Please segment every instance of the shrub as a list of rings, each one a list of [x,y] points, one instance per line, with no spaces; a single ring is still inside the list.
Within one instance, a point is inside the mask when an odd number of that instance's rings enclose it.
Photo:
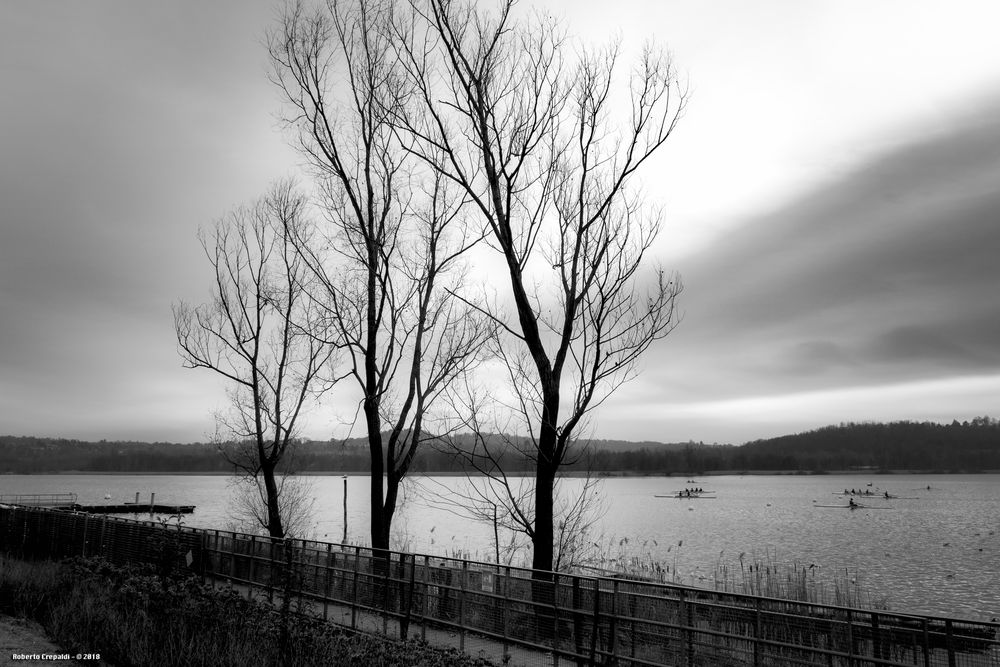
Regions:
[[[154,667],[181,665],[301,665],[305,667],[335,664],[376,665],[426,665],[430,667],[485,667],[493,663],[452,650],[440,649],[413,641],[397,642],[362,634],[353,634],[320,620],[286,613],[265,601],[248,600],[227,589],[214,589],[188,574],[165,575],[149,567],[117,566],[100,559],[75,559],[61,563],[20,561],[0,556],[0,612],[31,618],[41,623],[53,640],[71,652],[99,652],[107,662]]]

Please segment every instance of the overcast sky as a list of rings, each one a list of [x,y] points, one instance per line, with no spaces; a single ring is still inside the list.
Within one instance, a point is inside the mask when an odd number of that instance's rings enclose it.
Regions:
[[[666,207],[667,223],[656,248],[657,259],[683,275],[682,325],[646,355],[643,374],[604,406],[594,421],[596,435],[607,438],[740,442],[848,421],[905,419],[947,421],[1000,412],[1000,48],[995,47],[1000,5],[993,0],[744,0],[539,2],[538,8],[564,16],[569,29],[592,43],[619,34],[627,48],[650,36],[668,47],[693,89],[692,101],[677,132],[644,178],[648,196]],[[276,121],[281,101],[267,80],[263,36],[280,5],[263,1],[0,2],[0,433],[93,439],[204,441],[212,428],[211,412],[225,405],[222,385],[206,372],[183,369],[175,346],[170,303],[206,299],[209,274],[195,236],[199,226],[260,195],[274,179],[298,174],[298,159]],[[306,436],[343,435],[337,416],[354,414],[344,401],[310,420]]]

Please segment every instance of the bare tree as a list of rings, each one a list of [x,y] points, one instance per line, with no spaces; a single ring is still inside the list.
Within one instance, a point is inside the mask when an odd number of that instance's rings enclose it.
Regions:
[[[538,461],[531,437],[510,435],[523,417],[499,399],[468,380],[449,392],[449,399],[454,402],[450,418],[454,422],[437,441],[436,446],[450,453],[466,472],[466,482],[458,487],[428,481],[428,487],[436,487],[436,491],[425,494],[431,503],[451,512],[493,526],[495,561],[511,564],[514,557],[534,541],[536,524],[534,499],[538,480],[529,474]],[[553,571],[573,571],[591,560],[594,528],[605,512],[600,480],[595,477],[591,468],[585,465],[577,482],[568,482],[562,470],[558,471],[553,487]],[[587,463],[587,444],[574,443],[574,464],[582,458]]]
[[[511,458],[503,445],[495,443],[485,446],[478,436],[471,445],[467,443],[452,449],[463,461],[469,474],[457,485],[427,478],[423,495],[428,503],[449,512],[490,526],[493,533],[493,554],[496,563],[510,565],[525,551],[530,552],[535,523],[532,509],[535,483],[533,476],[519,474],[507,466],[520,457],[517,449]],[[596,560],[594,530],[605,512],[601,481],[588,472],[572,481],[566,477],[558,477],[554,487],[554,552],[553,571],[572,572]],[[503,465],[493,463],[498,458],[504,459]]]
[[[315,490],[310,478],[289,474],[287,470],[277,473],[276,481],[280,514],[285,537],[304,539],[310,538],[315,524]],[[232,479],[229,485],[230,495],[229,513],[234,525],[233,530],[246,533],[258,533],[262,530],[268,531],[268,501],[265,488],[254,477],[243,475]]]
[[[308,334],[315,325],[317,311],[307,296],[308,269],[291,240],[305,238],[304,200],[294,192],[290,182],[278,185],[252,206],[238,208],[216,223],[210,231],[202,230],[198,236],[213,270],[212,300],[196,307],[182,302],[173,307],[176,336],[185,367],[209,369],[227,380],[231,411],[217,415],[218,430],[231,445],[223,450],[231,462],[257,486],[267,509],[263,522],[271,537],[283,538],[288,517],[283,516],[278,468],[294,440],[306,404],[330,386],[321,376],[334,352]]]
[[[476,364],[490,327],[484,319],[452,295],[462,280],[461,257],[483,234],[471,232],[464,219],[465,193],[441,175],[427,170],[410,157],[393,121],[410,93],[394,59],[389,29],[394,4],[387,0],[360,0],[350,3],[332,3],[313,11],[299,3],[289,7],[269,41],[274,80],[290,104],[289,124],[298,130],[299,146],[316,174],[328,229],[324,251],[312,252],[304,245],[302,254],[322,289],[316,298],[324,310],[326,342],[344,351],[358,389],[371,460],[371,545],[376,549],[389,549],[391,527],[401,484],[422,441],[426,440],[425,421],[436,401],[454,379]]]
[[[618,85],[618,44],[599,50],[573,50],[555,21],[539,17],[523,22],[514,18],[514,0],[505,0],[495,14],[480,10],[476,4],[449,0],[410,0],[411,13],[394,21],[394,44],[414,91],[396,120],[413,140],[405,147],[462,190],[488,224],[490,245],[503,260],[512,316],[496,301],[479,307],[499,328],[494,347],[509,382],[506,407],[516,416],[536,470],[530,502],[520,513],[532,521],[533,569],[550,571],[554,563],[554,489],[560,467],[573,456],[572,445],[587,416],[624,382],[636,375],[638,359],[654,342],[666,336],[677,324],[676,299],[681,290],[680,279],[657,268],[647,278],[638,272],[660,228],[660,213],[648,209],[630,182],[667,139],[684,109],[686,95],[667,56],[648,45],[622,85]]]

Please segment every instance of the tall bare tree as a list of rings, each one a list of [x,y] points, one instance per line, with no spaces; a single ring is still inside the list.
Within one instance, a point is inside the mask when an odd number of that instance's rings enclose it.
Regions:
[[[183,302],[173,307],[176,336],[185,367],[209,369],[227,380],[231,411],[217,415],[221,439],[230,443],[222,452],[256,485],[266,509],[259,518],[271,537],[284,538],[288,517],[282,516],[282,486],[278,467],[294,443],[305,405],[330,386],[322,377],[334,351],[308,334],[315,325],[317,312],[306,291],[310,273],[292,241],[306,238],[303,200],[288,182],[278,185],[252,206],[238,208],[198,235],[214,274],[210,302],[195,307]]]
[[[554,488],[561,465],[573,456],[571,448],[588,415],[636,372],[638,360],[651,344],[667,335],[677,324],[676,299],[682,288],[678,277],[658,268],[645,275],[639,271],[660,228],[661,214],[648,208],[631,182],[674,130],[688,96],[666,54],[648,45],[623,82],[618,79],[619,46],[615,43],[602,50],[575,49],[555,22],[541,16],[519,21],[514,15],[514,0],[502,2],[498,12],[482,11],[476,3],[453,0],[411,0],[409,16],[396,18],[393,45],[415,91],[396,119],[412,139],[406,148],[462,190],[488,224],[490,244],[502,260],[510,293],[505,303],[491,302],[480,308],[498,327],[494,348],[509,380],[508,407],[518,418],[536,469],[531,504],[522,514],[532,517],[533,567],[539,571],[552,570],[554,552]]]
[[[531,443],[528,438],[516,438],[504,433],[489,433],[489,429],[463,422],[463,428],[441,438],[437,445],[454,456],[467,473],[465,480],[445,483],[429,478],[424,482],[423,494],[428,503],[449,512],[492,527],[495,562],[509,565],[530,547],[535,528],[534,503],[536,479],[524,474],[526,461],[525,452]],[[588,469],[585,476],[572,479],[558,477],[554,486],[554,552],[552,570],[559,572],[576,570],[594,560],[595,528],[605,512],[601,481]]]
[[[411,92],[396,63],[389,30],[394,4],[388,0],[358,0],[354,2],[332,2],[313,10],[300,3],[287,7],[279,28],[268,37],[274,79],[293,110],[287,120],[298,132],[299,145],[316,175],[328,229],[324,252],[310,252],[305,245],[302,255],[323,289],[316,299],[325,308],[325,340],[345,352],[358,388],[371,460],[371,543],[375,549],[387,549],[400,486],[422,441],[427,439],[425,420],[444,390],[477,362],[490,328],[487,321],[451,295],[462,280],[462,254],[481,237],[466,226],[464,192],[411,157],[393,121]]]

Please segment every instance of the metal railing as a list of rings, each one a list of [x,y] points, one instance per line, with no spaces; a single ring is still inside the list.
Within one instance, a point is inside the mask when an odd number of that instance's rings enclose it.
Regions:
[[[0,504],[6,504],[39,507],[68,507],[76,504],[78,497],[76,493],[57,493],[55,494],[0,494]]]
[[[718,592],[677,585],[534,571],[494,564],[302,540],[279,540],[238,533],[24,507],[0,508],[0,548],[26,558],[100,555],[116,562],[175,562],[218,584],[275,602],[289,600],[293,609],[363,631],[459,648],[506,664],[651,665],[818,665],[851,667],[921,665],[1000,667],[1000,624],[848,608]]]

